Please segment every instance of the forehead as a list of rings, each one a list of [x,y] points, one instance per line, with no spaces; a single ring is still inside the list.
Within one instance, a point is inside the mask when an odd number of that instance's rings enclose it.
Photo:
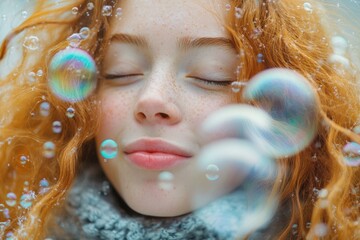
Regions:
[[[195,37],[214,37],[225,36],[226,32],[223,26],[225,15],[225,1],[213,0],[122,0],[119,5],[123,10],[123,14],[121,20],[115,19],[112,23],[112,33],[140,34],[148,38],[167,37],[177,37],[184,35]]]

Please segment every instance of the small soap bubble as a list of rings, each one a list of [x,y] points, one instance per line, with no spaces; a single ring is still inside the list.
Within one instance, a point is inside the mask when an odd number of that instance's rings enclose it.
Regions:
[[[4,240],[15,240],[13,232],[10,231],[6,233],[6,239]]]
[[[73,13],[71,14],[77,15],[79,11],[78,7],[73,7],[71,11]]]
[[[219,167],[217,165],[213,164],[209,164],[206,169],[206,178],[210,181],[214,181],[218,179],[219,179]]]
[[[49,191],[50,187],[49,189],[49,183],[47,179],[43,178],[44,179],[40,180],[39,187],[40,185],[39,194],[44,194]]]
[[[30,207],[31,207],[33,199],[33,196],[30,194],[27,193],[23,194],[20,198],[20,206],[24,208],[25,209],[29,208]]]
[[[344,55],[346,52],[348,48],[348,43],[346,39],[341,36],[334,36],[331,38],[331,42],[334,52],[334,54],[340,55]]]
[[[28,157],[24,155],[20,156],[20,162],[23,166],[24,165],[28,162]]]
[[[166,190],[168,191],[174,188],[173,179],[174,181],[174,175],[170,172],[166,171],[162,171],[158,176],[158,185],[160,189]]]
[[[118,153],[118,146],[116,142],[114,140],[110,139],[107,139],[103,141],[100,146],[100,152],[101,156],[105,158],[106,159],[112,159],[116,157]]]
[[[6,208],[3,210],[3,214],[6,219],[9,219],[10,217],[10,212],[8,208]]]
[[[74,48],[78,47],[80,45],[82,38],[80,34],[79,33],[75,33],[71,35],[67,38],[67,42],[68,41],[70,46]]]
[[[302,150],[312,142],[317,130],[317,121],[319,112],[319,108],[316,96],[312,87],[304,77],[298,73],[288,69],[275,68],[263,71],[253,77],[248,83],[243,92],[243,97],[245,101],[251,101],[257,106],[263,109],[271,116],[272,120],[271,127],[267,129],[255,129],[249,138],[262,150],[275,158],[291,156]]]
[[[314,228],[314,232],[316,236],[321,237],[325,237],[328,233],[329,228],[328,228],[327,224],[323,223],[318,223],[320,224],[316,224]]]
[[[87,9],[89,10],[93,10],[94,9],[94,5],[93,2],[89,2],[87,5]]]
[[[111,16],[112,12],[112,6],[108,5],[104,5],[102,9],[102,15],[105,16]]]
[[[324,188],[325,189],[321,189],[318,194],[318,197],[321,198],[326,198],[328,195],[328,190]]]
[[[237,7],[235,7],[235,16],[237,19],[242,18],[243,14],[243,10],[241,8]]]
[[[257,56],[257,62],[259,63],[263,63],[264,61],[264,57],[262,53],[259,53]]]
[[[356,126],[352,129],[353,132],[359,135],[360,135],[360,125]]]
[[[73,107],[69,107],[68,109],[67,107],[66,116],[69,118],[73,118],[75,114],[75,109]]]
[[[36,73],[31,71],[31,72],[28,73],[28,79],[29,83],[33,83],[36,82]]]
[[[16,200],[17,198],[16,194],[12,192],[10,192],[5,196],[7,196],[6,200],[6,204],[11,207],[15,206],[17,202]]]
[[[308,13],[312,13],[313,9],[311,4],[309,2],[305,2],[303,5],[304,10],[308,12]]]
[[[43,76],[43,72],[42,69],[39,69],[36,74],[38,77],[39,77]]]
[[[231,7],[231,4],[227,3],[226,5],[225,3],[225,9],[226,11],[230,11]]]
[[[55,155],[55,144],[53,143],[54,142],[48,141],[44,143],[43,148],[43,156],[46,158],[53,158]]]
[[[97,68],[94,60],[86,51],[75,48],[70,48],[61,51],[54,55],[49,65],[48,80],[50,88],[54,94],[63,100],[69,102],[75,102],[80,101],[86,98],[96,89],[97,83]]]
[[[345,164],[349,166],[356,167],[360,166],[360,144],[359,144],[355,142],[348,142],[343,148],[344,158]]]
[[[40,45],[40,42],[38,37],[36,36],[27,36],[29,37],[25,37],[25,39],[23,43],[23,45],[26,49],[34,51],[35,50],[39,49]]]
[[[28,12],[24,10],[24,11],[21,12],[22,19],[23,18],[27,18],[28,16]]]
[[[246,84],[245,82],[241,82],[235,81],[233,82],[232,82],[231,86],[232,92],[237,93],[241,90],[242,87],[246,85]]]
[[[5,205],[4,204],[0,204],[0,212],[3,212],[5,208]]]
[[[123,13],[122,8],[117,8],[116,11],[115,16],[116,18],[120,18],[122,15],[122,11]]]
[[[46,102],[42,102],[40,105],[40,115],[44,117],[45,117],[49,116],[50,110],[50,105],[49,103],[45,101]]]
[[[90,29],[88,27],[84,27],[80,29],[79,33],[81,38],[83,39],[87,39],[90,34]]]
[[[52,129],[54,133],[61,133],[62,129],[62,125],[60,121],[54,121],[52,125]]]

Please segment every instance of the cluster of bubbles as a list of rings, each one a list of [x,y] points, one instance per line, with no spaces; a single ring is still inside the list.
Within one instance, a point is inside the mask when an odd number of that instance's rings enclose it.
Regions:
[[[275,159],[289,157],[301,151],[311,143],[315,135],[317,127],[318,107],[317,99],[311,86],[303,76],[292,70],[275,68],[261,72],[255,76],[247,83],[242,92],[242,97],[244,101],[253,105],[242,104],[230,105],[220,109],[211,114],[203,123],[199,134],[202,141],[206,144],[198,156],[198,168],[202,171],[209,182],[227,182],[228,177],[237,182],[244,190],[244,194],[251,197],[247,203],[247,208],[241,221],[237,226],[244,226],[238,231],[241,236],[246,235],[252,230],[267,224],[271,220],[277,205],[277,197],[270,199],[270,188],[259,188],[259,183],[271,185],[275,179],[276,173]],[[231,87],[237,92],[245,84],[239,83]]]
[[[51,91],[58,97],[65,101],[72,102],[81,101],[87,97],[95,90],[97,83],[96,71],[97,71],[96,65],[93,59],[86,51],[76,48],[67,48],[56,53],[53,57],[49,65],[48,74],[48,81]]]

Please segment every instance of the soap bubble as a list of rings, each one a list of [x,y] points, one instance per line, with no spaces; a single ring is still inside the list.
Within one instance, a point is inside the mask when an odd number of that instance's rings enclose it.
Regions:
[[[174,175],[170,172],[166,171],[162,171],[158,176],[158,187],[161,189],[166,190],[168,191],[173,189],[174,187],[173,181],[174,179]]]
[[[31,208],[33,198],[31,194],[26,193],[24,194],[20,197],[20,206],[24,208],[25,209],[29,208],[30,206]]]
[[[84,27],[80,29],[79,33],[81,38],[83,39],[87,39],[90,34],[90,29],[88,27]]]
[[[260,63],[264,62],[264,57],[262,53],[259,53],[257,56],[257,62]]]
[[[6,204],[11,207],[15,206],[17,202],[16,198],[17,200],[17,198],[16,194],[12,192],[10,192],[5,196],[7,197],[6,200]]]
[[[46,158],[53,158],[55,155],[55,144],[53,143],[54,142],[48,141],[44,143],[43,148],[43,156]]]
[[[103,141],[100,146],[100,152],[101,156],[105,158],[106,159],[112,159],[116,157],[118,153],[118,146],[116,142],[114,140],[110,139],[107,139]]]
[[[208,180],[213,181],[217,180],[219,177],[219,167],[217,165],[213,164],[209,164],[206,168],[206,176]]]
[[[52,129],[54,133],[61,133],[62,129],[62,125],[60,121],[54,121],[52,125]]]
[[[206,211],[202,212],[201,209],[196,213],[199,218],[208,223],[210,227],[221,230],[224,225],[228,227],[234,226],[231,232],[236,232],[237,236],[243,237],[254,230],[267,225],[274,215],[278,202],[277,196],[270,196],[271,186],[274,182],[276,174],[275,161],[262,153],[252,142],[242,139],[229,138],[215,141],[205,145],[198,156],[197,166],[201,173],[207,174],[210,166],[213,172],[212,176],[214,181],[208,181],[210,187],[204,185],[195,193],[193,201],[194,206],[198,206],[199,202],[202,202],[219,189],[229,188],[230,185],[236,188],[230,195],[234,194],[238,208],[231,207],[231,211],[224,211],[224,209],[213,212],[209,215]],[[237,217],[234,219],[234,213]]]
[[[73,118],[75,114],[75,109],[72,107],[68,107],[66,111],[66,116],[69,118]]]
[[[93,10],[94,8],[94,3],[93,2],[89,2],[87,5],[87,9],[89,10]]]
[[[102,9],[102,15],[105,16],[111,16],[112,10],[112,6],[108,5],[104,5]]]
[[[71,13],[75,15],[78,14],[79,10],[78,7],[73,7],[71,11],[73,12]]]
[[[44,179],[40,180],[39,187],[40,185],[39,194],[43,194],[47,193],[50,189],[49,187],[49,183],[47,179],[43,178]]]
[[[84,99],[92,93],[96,87],[97,82],[96,73],[96,65],[92,57],[86,52],[80,49],[69,48],[56,53],[50,62],[48,76],[50,88],[55,95],[65,101],[72,102],[76,102]]]
[[[45,117],[48,116],[49,116],[50,104],[47,102],[42,102],[40,105],[40,115]]]
[[[35,50],[39,49],[40,45],[40,42],[38,37],[36,36],[27,36],[29,37],[25,37],[23,44],[23,45],[26,49],[34,51]]]
[[[311,4],[309,2],[305,2],[303,5],[305,11],[310,12],[308,13],[312,13],[313,9]]]
[[[320,223],[318,224],[314,227],[314,232],[317,237],[324,237],[328,234],[329,228],[326,223]]]
[[[116,11],[115,16],[116,18],[120,18],[121,17],[123,12],[122,8],[117,8]]]
[[[360,144],[359,144],[355,142],[350,142],[346,144],[343,149],[344,155],[344,160],[346,164],[346,165],[355,167],[360,166]]]
[[[332,44],[334,50],[334,54],[341,55],[345,54],[347,50],[348,46],[347,40],[340,36],[333,36],[331,40],[331,44]]]
[[[20,163],[23,165],[25,165],[28,161],[29,160],[27,156],[23,155],[21,156],[20,157]]]
[[[271,128],[264,131],[261,129],[256,130],[252,135],[252,140],[264,151],[276,158],[290,156],[302,150],[311,143],[317,131],[318,109],[318,101],[314,92],[311,86],[302,75],[288,69],[273,68],[262,72],[253,77],[248,83],[243,94],[244,99],[253,103],[268,112],[272,119]]]
[[[67,42],[68,41],[70,46],[74,48],[78,47],[80,44],[83,38],[82,37],[79,33],[75,33],[71,35],[67,38]]]

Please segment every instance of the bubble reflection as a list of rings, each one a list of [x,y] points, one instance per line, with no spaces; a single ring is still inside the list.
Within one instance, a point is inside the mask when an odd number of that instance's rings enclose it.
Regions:
[[[64,101],[72,102],[76,102],[84,99],[90,95],[95,90],[97,82],[96,73],[97,70],[96,65],[92,57],[86,52],[80,49],[74,48],[69,48],[64,50],[63,50],[54,55],[50,63],[48,72],[49,86],[53,93]]]
[[[106,159],[112,159],[116,157],[118,153],[118,146],[116,142],[114,140],[110,139],[107,139],[103,141],[100,146],[100,152],[101,156],[105,158]]]
[[[271,116],[272,120],[271,128],[264,131],[259,129],[252,134],[251,138],[264,151],[275,158],[293,155],[302,150],[311,143],[315,135],[317,129],[318,109],[318,103],[314,91],[303,76],[291,70],[285,69],[278,69],[274,69],[266,70],[253,77],[245,89],[243,96],[245,100],[252,102],[257,106],[265,110]]]

